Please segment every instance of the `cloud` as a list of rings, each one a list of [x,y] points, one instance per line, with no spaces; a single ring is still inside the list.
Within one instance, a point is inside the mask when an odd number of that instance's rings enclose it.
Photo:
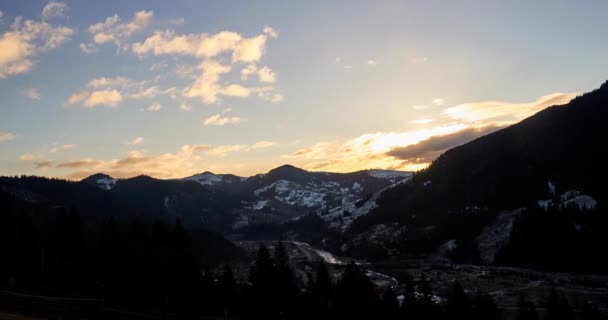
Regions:
[[[432,103],[439,106],[445,104],[445,100],[442,98],[437,98],[433,100]]]
[[[20,155],[19,159],[22,161],[32,161],[38,158],[35,154],[31,153],[25,153],[21,155]]]
[[[46,5],[45,5],[42,12],[42,16],[45,20],[56,17],[63,17],[65,12],[67,8],[67,6],[65,3],[56,1],[51,1]]]
[[[80,43],[79,48],[80,46],[81,51],[87,54],[92,54],[98,52],[98,47],[94,45],[96,44],[91,43],[85,44],[87,43]]]
[[[117,107],[122,100],[122,96],[120,92],[114,89],[110,90],[102,90],[92,91],[91,93],[84,91],[75,93],[71,95],[68,99],[68,103],[72,105],[81,103],[87,108],[91,108],[100,105],[104,105],[110,107]]]
[[[428,124],[432,122],[433,120],[434,119],[425,118],[422,118],[418,119],[410,121],[410,123],[417,124]]]
[[[21,17],[16,17],[10,27],[9,31],[0,34],[0,80],[12,75],[28,72],[35,65],[35,58],[41,54],[57,48],[69,40],[71,36],[75,33],[74,29],[62,26],[55,26],[43,21],[25,20]]]
[[[91,80],[86,86],[86,87],[95,89],[99,88],[108,87],[126,87],[131,85],[132,81],[125,77],[116,77],[112,78],[108,77],[101,77]]]
[[[52,147],[49,151],[50,153],[54,153],[67,150],[73,149],[77,147],[77,145],[75,144],[63,144],[65,145],[56,146]]]
[[[258,141],[251,146],[251,149],[255,150],[258,149],[268,148],[277,146],[279,145],[275,142],[271,141]]]
[[[219,82],[221,75],[229,72],[233,68],[229,65],[225,65],[213,60],[205,60],[198,67],[202,72],[190,86],[184,90],[183,95],[187,97],[198,97],[205,103],[213,103],[217,101],[219,95],[234,96],[241,96],[239,97],[249,96],[252,92],[247,88],[237,84],[225,85],[221,85]]]
[[[250,64],[245,67],[241,69],[241,79],[244,81],[248,79],[252,75],[257,75],[259,81],[265,83],[272,83],[276,82],[276,73],[269,68],[270,67],[265,66],[259,69],[255,64]]]
[[[34,168],[37,169],[44,169],[48,168],[52,166],[52,161],[47,160],[43,160],[43,161],[34,162]]]
[[[143,142],[144,140],[144,138],[142,137],[137,137],[132,140],[132,141],[127,144],[132,145],[137,145]]]
[[[242,151],[245,151],[249,149],[249,146],[241,144],[235,144],[231,145],[223,145],[212,147],[207,150],[207,154],[223,157],[230,153]]]
[[[276,30],[269,26],[265,26],[263,30],[263,33],[267,35],[272,38],[278,38],[279,34]]]
[[[192,110],[192,106],[190,104],[183,102],[181,104],[180,102],[179,109],[186,112],[187,112]]]
[[[138,100],[145,99],[151,99],[161,95],[166,95],[173,96],[177,88],[173,87],[164,89],[154,85],[150,85],[149,81],[134,81],[128,78],[127,77],[101,77],[93,79],[87,83],[84,90],[73,93],[66,102],[70,105],[80,104],[88,108],[98,105],[104,105],[112,107],[117,107],[124,99],[134,99]],[[153,112],[158,110],[149,110]]]
[[[503,127],[494,126],[489,126],[478,128],[468,128],[452,133],[444,135],[433,136],[427,139],[414,144],[403,147],[397,147],[387,152],[386,155],[399,159],[414,163],[419,162],[429,163],[442,153],[449,149],[466,143],[480,137],[501,129]]]
[[[114,89],[112,90],[102,90],[94,91],[89,94],[84,101],[84,107],[91,108],[95,106],[101,105],[111,107],[117,107],[122,100],[122,96],[120,92]]]
[[[81,179],[94,173],[103,172],[117,178],[125,178],[143,174],[165,179],[185,177],[203,171],[202,168],[212,167],[206,160],[205,156],[209,158],[223,158],[230,154],[240,152],[247,152],[276,146],[276,143],[269,141],[259,141],[250,145],[244,144],[213,145],[201,144],[187,144],[180,147],[176,152],[151,155],[141,150],[133,150],[121,158],[106,160],[87,158],[64,161],[54,164],[50,162],[45,164],[45,168],[50,167],[67,171],[66,177],[72,179]]]
[[[368,65],[374,67],[372,66],[376,66],[377,65],[377,61],[372,59],[369,59],[367,62]]]
[[[467,127],[462,124],[452,124],[454,125],[441,126],[413,131],[399,132],[385,132],[369,133],[344,141],[323,141],[282,156],[298,165],[310,170],[345,172],[374,168],[391,169],[418,170],[427,164],[409,163],[385,154],[397,147],[411,145],[437,135],[441,135],[456,132]]]
[[[265,66],[258,71],[259,82],[272,83],[276,82],[276,74],[269,68]]]
[[[127,39],[138,32],[142,31],[150,25],[153,19],[154,15],[153,11],[139,11],[134,14],[132,21],[123,23],[120,17],[116,14],[110,17],[106,18],[106,20],[89,26],[88,31],[92,35],[94,43],[99,45],[108,43],[112,43],[120,48],[124,46]]]
[[[492,101],[472,103],[467,103],[444,109],[443,114],[455,120],[473,123],[501,122],[506,123],[514,123],[532,115],[545,108],[554,105],[559,105],[566,104],[576,96],[576,93],[556,93],[548,95],[542,96],[535,101],[527,103],[516,103]]]
[[[197,58],[199,62],[195,69],[186,66],[179,68],[188,72],[177,72],[181,76],[194,79],[192,83],[181,92],[183,96],[189,98],[197,98],[207,104],[216,103],[221,96],[234,97],[248,97],[255,94],[266,100],[278,102],[276,96],[268,92],[274,91],[274,87],[248,87],[241,84],[222,81],[222,77],[229,73],[239,65],[246,64],[240,69],[242,81],[247,80],[250,75],[257,75],[258,81],[262,83],[272,83],[276,81],[276,74],[268,66],[258,69],[257,65],[264,53],[268,38],[274,38],[279,35],[275,30],[266,26],[261,34],[250,37],[245,37],[238,33],[231,31],[223,31],[211,34],[207,33],[176,34],[173,30],[158,31],[141,42],[134,43],[131,49],[138,56],[150,55],[159,56],[184,56]]]
[[[415,105],[411,107],[415,110],[422,110],[427,108],[427,106],[419,105]]]
[[[15,140],[16,136],[14,133],[10,132],[8,132],[0,131],[0,142],[9,141]]]
[[[146,108],[146,111],[150,112],[154,112],[158,111],[162,109],[162,105],[161,105],[158,103],[154,103],[150,105]]]
[[[103,164],[103,161],[100,161],[89,158],[86,158],[88,159],[66,161],[59,163],[54,166],[56,168],[66,168],[73,169],[78,168],[89,167],[98,165]]]
[[[541,97],[535,101],[526,103],[492,102],[494,101],[468,103],[443,110],[444,119],[435,119],[440,123],[434,127],[402,132],[389,132],[367,133],[348,140],[321,141],[311,146],[299,149],[291,153],[282,156],[305,169],[314,170],[346,172],[371,168],[410,170],[415,171],[428,166],[432,160],[447,149],[467,142],[517,122],[549,106],[563,104],[575,97],[575,93],[556,93]]]
[[[41,96],[37,88],[32,88],[34,87],[26,89],[22,93],[23,95],[31,99],[32,100],[40,100],[41,98]]]
[[[248,121],[246,119],[238,117],[223,117],[219,114],[215,114],[204,119],[203,124],[206,126],[223,126],[227,124],[239,124],[242,122]]]

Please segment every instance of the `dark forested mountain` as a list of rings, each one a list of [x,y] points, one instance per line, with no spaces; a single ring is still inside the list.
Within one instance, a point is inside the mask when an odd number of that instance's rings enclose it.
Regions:
[[[393,223],[406,227],[408,231],[399,242],[404,251],[435,251],[443,244],[451,247],[447,241],[456,239],[470,254],[477,249],[477,237],[483,235],[484,227],[488,233],[505,234],[508,240],[514,218],[526,214],[526,210],[511,211],[520,208],[542,207],[546,210],[560,210],[567,207],[576,207],[580,210],[589,211],[584,218],[579,215],[568,221],[570,228],[579,232],[573,232],[573,238],[591,236],[583,232],[587,228],[595,230],[601,225],[596,224],[601,218],[594,213],[600,211],[607,196],[605,186],[607,175],[605,151],[601,142],[605,132],[605,122],[608,117],[608,82],[596,90],[579,96],[566,105],[550,107],[516,124],[447,151],[434,161],[430,167],[414,175],[409,182],[383,192],[377,202],[380,206],[371,213],[357,220],[351,228],[353,234],[363,234],[379,224],[386,225]],[[503,239],[488,237],[499,248]],[[506,214],[510,216],[500,225],[499,217],[504,219]],[[546,215],[545,219],[552,220],[550,215]],[[497,230],[487,230],[493,227]]]
[[[266,173],[246,178],[228,174],[218,175],[206,172],[182,179],[166,180],[155,179],[147,176],[139,176],[127,179],[116,179],[101,173],[90,176],[78,182],[34,177],[0,177],[0,184],[5,191],[23,200],[77,208],[94,218],[113,215],[119,219],[123,217],[142,217],[168,219],[178,218],[187,226],[196,227],[201,226],[224,232],[236,231],[252,225],[281,223],[313,213],[320,212],[348,204],[352,205],[388,186],[402,181],[411,174],[405,172],[378,170],[371,170],[347,173],[310,172],[285,164]]]

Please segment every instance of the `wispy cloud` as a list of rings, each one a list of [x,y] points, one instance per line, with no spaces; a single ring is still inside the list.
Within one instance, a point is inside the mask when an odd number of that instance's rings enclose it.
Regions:
[[[432,101],[432,103],[436,105],[440,106],[445,104],[445,100],[442,98],[437,98]]]
[[[23,91],[22,90],[22,94],[32,100],[36,100],[37,101],[41,99],[41,97],[40,93],[38,89],[31,87],[33,88],[29,88]]]
[[[154,15],[153,11],[144,11],[142,10],[135,13],[132,19],[127,22],[123,22],[121,18],[116,14],[105,19],[104,21],[93,24],[88,28],[88,32],[92,35],[92,39],[93,43],[100,45],[108,43],[113,43],[119,48],[128,47],[125,42],[133,35],[147,28],[151,23],[153,21]],[[88,50],[85,48],[91,48],[92,43],[84,45],[85,49],[82,51],[89,53],[93,50]],[[82,45],[80,49],[84,49]]]
[[[56,1],[51,1],[45,5],[43,9],[42,14],[43,19],[47,20],[53,18],[59,17],[63,17],[65,14],[66,9],[67,11],[67,6],[65,3]]]
[[[138,145],[144,141],[144,138],[142,137],[137,137],[135,138],[127,144],[132,145]]]
[[[9,132],[0,131],[0,142],[9,141],[14,140],[16,137],[15,133]]]
[[[38,157],[37,155],[27,152],[29,153],[24,153],[20,155],[19,159],[22,161],[32,161],[37,159]]]
[[[145,174],[160,178],[177,178],[191,175],[202,171],[202,168],[210,166],[208,160],[222,158],[234,153],[254,151],[267,148],[276,147],[277,143],[270,141],[259,141],[252,144],[209,145],[205,144],[183,145],[177,152],[152,155],[142,150],[132,150],[125,156],[116,159],[106,160],[87,158],[63,161],[55,163],[46,160],[43,167],[34,162],[34,168],[43,169],[51,167],[55,169],[67,170],[67,177],[71,179],[81,179],[91,174],[99,172],[105,172],[115,177],[122,178]]]
[[[93,54],[98,52],[99,50],[99,49],[95,44],[91,43],[80,43],[79,47],[81,50],[83,52],[87,54]]]
[[[526,103],[517,103],[494,101],[470,103],[462,104],[444,109],[443,114],[448,116],[456,120],[472,123],[483,122],[500,122],[513,123],[523,119],[547,107],[554,105],[561,105],[567,103],[575,97],[577,93],[556,93],[547,95],[541,97],[535,101]]]
[[[239,124],[248,120],[243,118],[237,117],[225,117],[220,114],[215,114],[213,115],[208,117],[203,120],[203,124],[206,126],[223,126],[227,124]]]
[[[455,125],[443,126],[415,131],[367,133],[345,141],[324,141],[282,156],[307,169],[313,170],[346,172],[372,168],[398,169],[415,170],[421,167],[420,163],[408,162],[388,156],[385,153],[399,146],[411,145],[437,135],[452,133],[467,128],[462,124]]]
[[[433,136],[420,142],[403,147],[397,147],[387,152],[386,155],[409,162],[420,163],[429,163],[448,149],[458,146],[500,129],[501,127],[491,125],[479,128],[468,128],[449,134]]]
[[[534,101],[526,103],[492,102],[479,102],[469,103],[447,108],[443,111],[444,121],[433,127],[401,132],[388,132],[368,133],[346,140],[322,141],[305,148],[300,149],[282,156],[309,170],[335,171],[344,172],[372,168],[398,169],[405,170],[418,170],[427,166],[433,159],[446,150],[519,121],[551,105],[558,105],[566,103],[575,97],[575,93],[556,93],[541,97]],[[411,122],[418,124],[429,124],[431,119],[422,118]]]
[[[101,77],[90,80],[82,90],[74,93],[67,99],[67,104],[72,105],[81,105],[87,108],[91,108],[100,105],[111,107],[116,107],[122,103],[125,99],[133,99],[137,100],[146,99],[152,99],[162,95],[165,95],[173,97],[177,89],[174,87],[162,88],[150,82],[157,81],[157,78],[150,81],[137,81],[124,77],[119,76],[117,77]],[[160,109],[156,103],[154,107],[147,111],[157,111]]]
[[[77,145],[75,144],[64,144],[62,145],[57,145],[50,148],[49,151],[51,153],[56,153],[62,151],[73,149],[77,147]]]
[[[158,103],[154,103],[150,105],[146,108],[146,111],[150,112],[154,112],[158,111],[162,109],[162,105],[161,105]]]
[[[428,124],[432,122],[433,120],[434,119],[425,118],[422,118],[418,119],[410,121],[411,123],[416,124]]]

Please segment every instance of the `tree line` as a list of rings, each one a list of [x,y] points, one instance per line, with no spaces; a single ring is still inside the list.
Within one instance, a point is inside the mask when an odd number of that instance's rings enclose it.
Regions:
[[[250,264],[231,243],[212,233],[186,230],[180,222],[144,221],[118,222],[110,216],[102,223],[84,223],[76,210],[49,206],[24,206],[0,191],[0,251],[3,259],[0,265],[0,290],[57,297],[92,297],[104,300],[104,307],[158,314],[172,314],[237,319],[498,319],[502,316],[491,296],[480,291],[474,293],[466,292],[456,281],[449,291],[437,296],[430,279],[422,275],[416,280],[407,276],[401,288],[381,288],[376,286],[359,266],[352,262],[340,269],[320,263],[303,275],[291,264],[288,251],[282,243],[277,243],[272,250],[261,244],[247,273],[237,267]],[[565,297],[555,293],[548,300],[544,319],[572,319],[573,312]],[[522,299],[519,309],[520,319],[539,319],[539,313],[531,302]],[[598,310],[589,304],[584,319],[595,319]],[[6,303],[0,294],[0,309],[10,309],[16,307]]]

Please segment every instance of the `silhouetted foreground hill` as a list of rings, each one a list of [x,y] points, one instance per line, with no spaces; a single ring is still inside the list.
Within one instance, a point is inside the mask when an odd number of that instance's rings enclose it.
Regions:
[[[351,229],[352,234],[360,234],[375,225],[395,222],[407,227],[408,231],[400,243],[405,251],[431,251],[450,239],[459,239],[474,251],[476,237],[490,224],[501,211],[536,207],[540,204],[555,212],[555,216],[548,215],[544,226],[527,231],[541,234],[551,229],[551,222],[565,217],[568,205],[586,211],[594,211],[583,217],[573,213],[568,222],[569,227],[578,230],[573,237],[590,237],[599,241],[598,228],[607,226],[604,219],[594,214],[603,211],[608,189],[605,185],[607,180],[606,154],[603,141],[608,117],[608,81],[597,90],[581,95],[565,105],[550,107],[516,124],[447,151],[432,163],[430,167],[414,175],[410,182],[388,190],[378,200],[379,207],[370,214],[357,220]],[[537,238],[530,234],[529,239]]]

